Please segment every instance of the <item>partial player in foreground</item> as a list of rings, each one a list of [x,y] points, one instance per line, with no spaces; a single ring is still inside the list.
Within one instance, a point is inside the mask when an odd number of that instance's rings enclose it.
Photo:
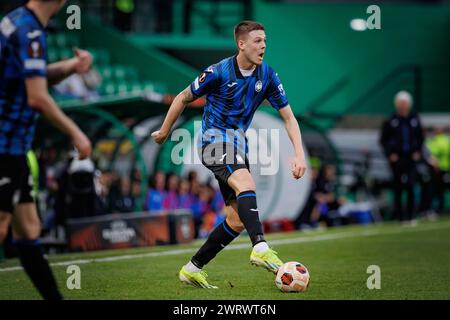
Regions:
[[[225,203],[226,220],[213,230],[204,244],[186,265],[181,268],[179,275],[181,281],[202,288],[218,288],[208,283],[206,273],[202,268],[245,229],[249,234],[253,247],[250,257],[250,263],[264,268],[276,274],[282,263],[276,252],[269,247],[264,237],[263,229],[259,216],[256,198],[256,188],[255,183],[249,171],[249,165],[247,157],[248,149],[245,133],[249,126],[257,108],[266,98],[277,111],[284,121],[287,132],[294,148],[294,158],[292,164],[292,174],[295,179],[301,178],[307,170],[299,126],[288,102],[285,92],[276,72],[263,61],[266,47],[266,36],[263,25],[252,21],[243,21],[234,28],[235,39],[239,53],[207,68],[196,80],[175,98],[159,131],[153,132],[151,137],[161,145],[168,137],[173,125],[183,111],[187,104],[204,95],[207,101],[204,110],[202,125],[202,146],[201,155],[202,163],[213,172],[218,181]]]
[[[86,51],[77,49],[74,58],[48,65],[46,63],[46,27],[49,21],[64,5],[65,0],[31,0],[24,6],[20,7],[6,15],[0,22],[0,186],[0,242],[4,241],[10,222],[12,227],[14,241],[17,247],[22,266],[44,299],[62,299],[48,262],[44,256],[38,239],[41,231],[41,226],[36,207],[31,194],[33,182],[27,163],[26,154],[31,147],[36,125],[36,117],[38,112],[62,132],[68,135],[79,152],[79,158],[87,158],[91,152],[91,144],[89,140],[76,124],[61,111],[48,92],[48,85],[54,85],[74,73],[83,73],[88,71],[92,63],[92,56]]]

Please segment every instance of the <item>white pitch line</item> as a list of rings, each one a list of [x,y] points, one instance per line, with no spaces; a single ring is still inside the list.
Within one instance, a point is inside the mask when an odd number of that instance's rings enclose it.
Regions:
[[[271,246],[276,246],[300,243],[304,243],[320,241],[372,236],[380,235],[397,234],[408,232],[421,231],[425,231],[443,229],[450,227],[450,223],[441,223],[440,225],[424,226],[417,228],[400,227],[394,230],[389,230],[381,232],[378,230],[367,230],[360,232],[352,232],[333,234],[327,234],[308,237],[302,237],[282,239],[269,241]],[[139,254],[122,255],[109,257],[88,259],[83,259],[66,261],[51,263],[51,267],[85,264],[103,262],[110,262],[151,257],[156,257],[192,253],[199,249],[197,248],[192,248],[188,249],[179,249]],[[236,244],[228,246],[223,250],[233,250],[250,249],[250,246],[247,242],[242,244]],[[14,266],[16,267],[0,268],[0,272],[6,272],[22,270],[22,266]]]

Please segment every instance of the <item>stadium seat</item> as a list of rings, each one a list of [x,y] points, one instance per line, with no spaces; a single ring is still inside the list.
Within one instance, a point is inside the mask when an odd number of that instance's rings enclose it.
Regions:
[[[122,81],[117,83],[116,84],[116,92],[120,95],[128,93],[130,89],[129,90],[129,85],[126,81]]]
[[[103,81],[99,91],[101,95],[112,95],[116,93],[116,86],[114,82],[110,81]]]
[[[65,33],[57,33],[59,34],[55,34],[54,38],[52,40],[52,44],[59,47],[71,47],[78,46],[79,44],[78,38],[72,35]]]
[[[116,80],[121,81],[125,79],[126,77],[126,68],[122,66],[115,66],[113,70],[113,75]]]
[[[139,82],[135,82],[131,84],[131,92],[137,94],[142,92],[143,90],[143,85]]]
[[[106,65],[107,66],[100,66],[99,65],[98,70],[102,77],[104,81],[109,80],[111,80],[113,78],[113,74],[112,69],[110,66]]]
[[[91,48],[86,49],[92,54],[94,62],[95,65],[100,66],[104,66],[110,64],[110,55],[108,51],[101,49]]]

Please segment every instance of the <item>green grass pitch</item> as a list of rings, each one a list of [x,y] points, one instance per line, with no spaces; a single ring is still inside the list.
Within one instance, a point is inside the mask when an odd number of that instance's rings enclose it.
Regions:
[[[58,255],[51,255],[49,259],[61,290],[66,299],[248,299],[450,299],[450,219],[446,217],[434,222],[422,221],[415,227],[400,226],[396,223],[366,226],[352,226],[309,232],[297,232],[267,235],[267,239],[284,261],[299,261],[306,265],[311,275],[311,283],[306,293],[282,293],[275,286],[274,275],[264,270],[251,266],[249,262],[250,246],[247,236],[241,235],[230,247],[219,254],[206,268],[211,283],[219,286],[218,290],[199,289],[180,283],[176,275],[181,266],[188,261],[203,241],[197,241],[189,245],[183,245]],[[14,259],[0,263],[0,299],[39,299],[39,295],[18,265],[18,261]],[[66,273],[68,264],[77,264],[81,270],[81,290],[67,290],[66,281],[70,275]],[[369,275],[366,270],[371,264],[381,267],[381,289],[369,290],[365,284]]]

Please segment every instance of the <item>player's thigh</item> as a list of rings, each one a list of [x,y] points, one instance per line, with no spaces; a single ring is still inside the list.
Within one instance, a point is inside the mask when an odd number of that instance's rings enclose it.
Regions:
[[[226,221],[229,226],[235,231],[241,233],[245,228],[238,214],[238,210],[237,203],[236,201],[231,201],[229,205],[224,206],[224,211],[226,215]]]
[[[41,223],[37,211],[36,206],[34,202],[30,202],[28,203],[19,203],[16,207],[12,219],[12,225],[13,235],[15,239],[20,240],[33,240],[39,237],[41,230]]]
[[[8,231],[8,229],[11,219],[11,213],[2,211],[0,211],[0,243],[2,243],[5,239],[7,235]]]
[[[228,185],[235,191],[237,195],[245,191],[256,191],[256,186],[254,181],[248,169],[244,168],[242,168],[233,172],[229,177],[227,181]]]

